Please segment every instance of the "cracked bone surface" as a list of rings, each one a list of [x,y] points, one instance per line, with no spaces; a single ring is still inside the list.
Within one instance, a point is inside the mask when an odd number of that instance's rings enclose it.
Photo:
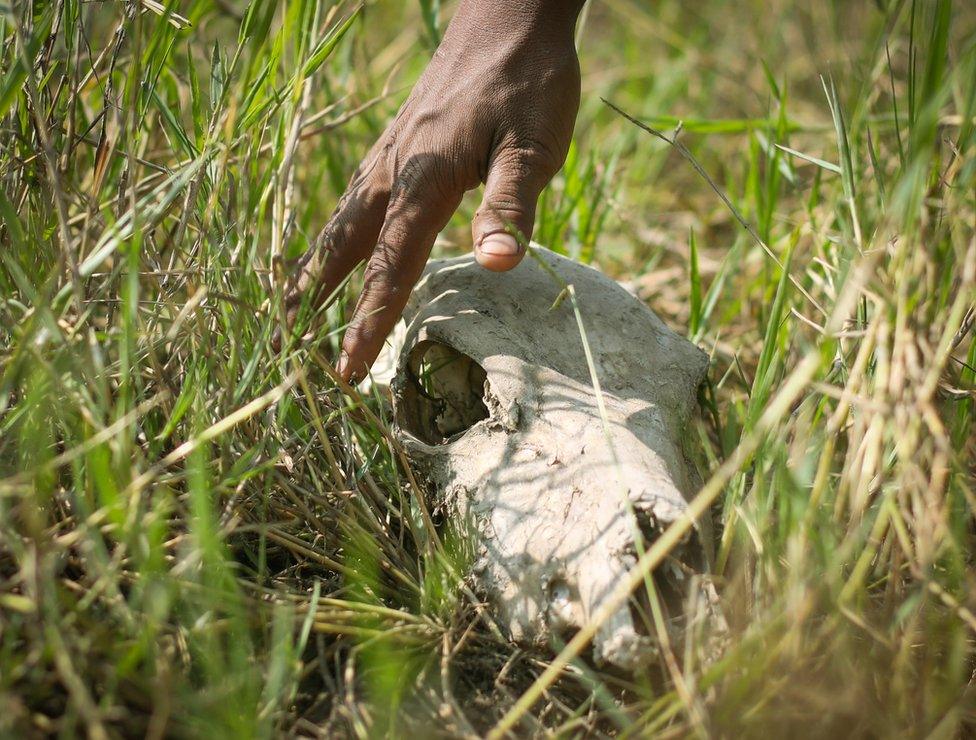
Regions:
[[[684,441],[708,360],[702,351],[664,325],[652,311],[607,276],[542,248],[534,248],[539,261],[530,257],[509,274],[484,271],[469,257],[431,262],[408,305],[406,337],[392,385],[396,421],[411,462],[430,483],[442,510],[471,524],[479,552],[475,573],[502,623],[517,642],[539,644],[565,638],[589,619],[636,561],[636,533],[646,543],[686,511],[698,477],[686,455]],[[654,654],[653,632],[627,604],[602,625],[594,641],[594,659],[626,669],[637,667]],[[652,575],[665,614],[678,612],[694,573],[707,571],[710,530],[698,525],[692,537]],[[596,393],[572,302],[567,298],[555,304],[565,284],[573,285],[602,394]]]

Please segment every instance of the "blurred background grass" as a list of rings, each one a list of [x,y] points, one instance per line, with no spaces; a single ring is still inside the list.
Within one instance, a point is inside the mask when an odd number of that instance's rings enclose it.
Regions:
[[[340,299],[313,341],[271,352],[287,259],[307,249],[364,152],[384,128],[429,57],[452,8],[435,0],[333,4],[326,1],[18,2],[0,8],[0,734],[24,736],[480,735],[506,716],[518,734],[964,736],[976,731],[974,527],[974,304],[976,300],[976,7],[957,1],[687,3],[593,0],[578,34],[585,85],[576,139],[568,164],[543,198],[535,238],[628,282],[666,320],[710,352],[712,365],[695,433],[705,453],[720,538],[716,579],[730,634],[692,629],[641,676],[611,675],[577,658],[535,702],[516,703],[552,657],[509,646],[465,577],[472,555],[462,533],[428,507],[391,431],[383,395],[343,396],[328,371],[348,306]],[[474,193],[438,241],[438,255],[467,251]],[[602,97],[675,142],[659,140],[608,108]]]

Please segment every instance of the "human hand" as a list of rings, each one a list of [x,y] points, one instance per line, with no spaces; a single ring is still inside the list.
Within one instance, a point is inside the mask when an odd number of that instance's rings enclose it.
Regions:
[[[466,191],[485,183],[484,199],[472,223],[473,246],[478,263],[492,271],[508,271],[520,262],[532,233],[538,196],[565,161],[579,104],[580,76],[572,31],[583,0],[463,0],[436,53],[397,116],[361,163],[331,218],[290,279],[286,295],[287,322],[290,326],[306,293],[317,306],[327,299],[358,264],[366,260],[364,287],[344,337],[338,370],[345,381],[356,382],[364,377],[405,306],[411,290],[422,273],[437,234],[446,226]]]

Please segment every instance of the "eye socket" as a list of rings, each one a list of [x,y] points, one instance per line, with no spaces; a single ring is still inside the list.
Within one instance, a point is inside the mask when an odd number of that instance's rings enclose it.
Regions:
[[[399,422],[404,429],[428,444],[443,444],[458,436],[489,416],[485,398],[487,387],[486,371],[472,358],[447,345],[432,341],[420,342],[411,352],[407,364],[407,380],[401,392],[402,407]]]

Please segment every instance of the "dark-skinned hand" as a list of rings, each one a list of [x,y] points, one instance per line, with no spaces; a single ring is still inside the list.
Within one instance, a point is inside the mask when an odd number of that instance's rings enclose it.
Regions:
[[[363,379],[403,310],[413,286],[420,277],[438,233],[445,227],[466,192],[484,183],[484,199],[472,223],[473,248],[479,264],[492,271],[508,271],[520,263],[532,233],[538,196],[565,161],[571,139],[580,98],[580,77],[573,32],[583,0],[462,0],[436,53],[399,112],[359,166],[332,217],[289,280],[286,295],[287,320],[290,326],[306,293],[316,307],[332,295],[356,266],[365,261],[364,287],[343,339],[338,372],[351,383]]]

